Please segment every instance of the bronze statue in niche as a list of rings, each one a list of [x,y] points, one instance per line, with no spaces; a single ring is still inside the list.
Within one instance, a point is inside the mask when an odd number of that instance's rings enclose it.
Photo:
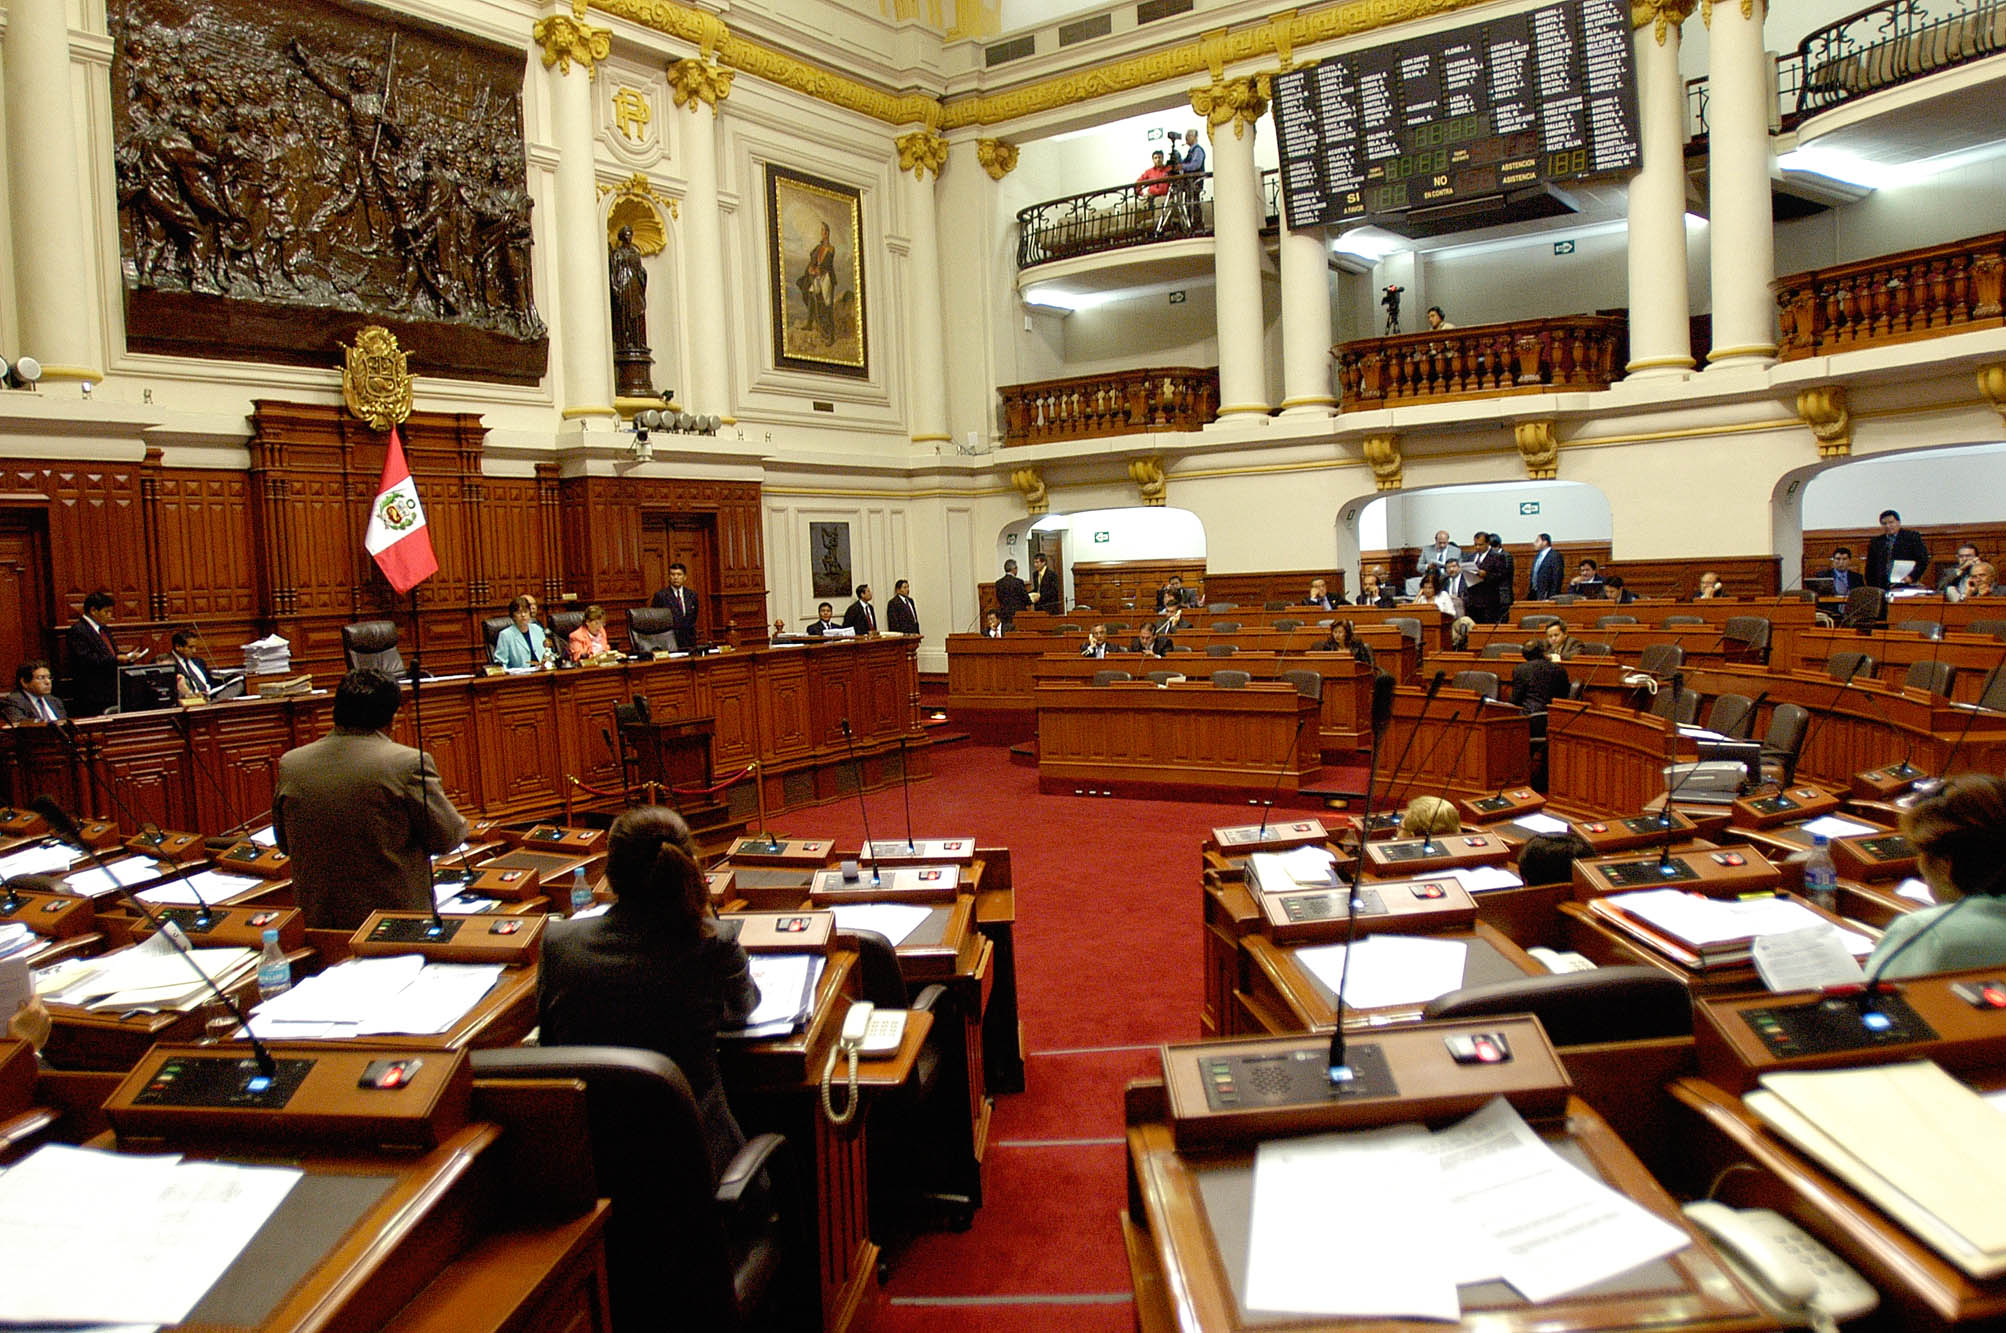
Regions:
[[[338,340],[366,322],[390,324],[405,342],[419,372],[532,382],[545,367],[548,337],[532,300],[530,216],[520,103],[523,54],[345,0],[111,0],[115,153],[129,337],[136,349],[326,364]]]
[[[651,352],[647,327],[647,275],[642,254],[634,242],[632,226],[621,226],[609,251],[609,285],[611,297],[614,358],[616,369],[616,395],[626,398],[653,397]]]

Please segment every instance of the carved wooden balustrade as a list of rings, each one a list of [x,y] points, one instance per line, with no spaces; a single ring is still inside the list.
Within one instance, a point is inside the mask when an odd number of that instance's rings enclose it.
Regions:
[[[1444,401],[1544,392],[1602,390],[1619,377],[1627,356],[1627,320],[1617,316],[1578,315],[1403,334],[1348,342],[1334,348],[1343,411],[1355,411],[1415,402]]]
[[[999,387],[1005,413],[1005,446],[1159,431],[1196,431],[1215,418],[1218,399],[1218,368],[1168,367],[1136,369]]]
[[[1969,239],[1782,277],[1771,284],[1779,306],[1781,360],[1793,360],[1845,350],[1893,344],[2002,325],[2002,268],[2006,268],[2006,233],[1993,233]]]

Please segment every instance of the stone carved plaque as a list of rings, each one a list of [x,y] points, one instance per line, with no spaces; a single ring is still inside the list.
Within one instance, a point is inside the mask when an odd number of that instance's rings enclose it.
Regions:
[[[116,169],[129,344],[134,350],[316,365],[328,365],[363,324],[386,324],[402,339],[419,374],[527,382],[540,378],[547,362],[547,335],[533,302],[530,214],[522,125],[523,54],[348,0],[109,0]]]

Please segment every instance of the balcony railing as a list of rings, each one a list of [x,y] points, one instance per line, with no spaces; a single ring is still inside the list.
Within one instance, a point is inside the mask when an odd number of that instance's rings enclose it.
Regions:
[[[1196,431],[1215,418],[1218,399],[1218,368],[1167,367],[1139,369],[998,387],[1005,411],[1005,446],[1162,431]]]
[[[1334,349],[1343,411],[1354,411],[1429,401],[1444,401],[1556,391],[1589,391],[1607,388],[1620,374],[1627,357],[1627,321],[1619,316],[1580,315],[1400,335],[1347,342]]]
[[[1018,268],[1156,242],[1213,234],[1212,174],[1202,172],[1195,176],[1174,176],[1163,182],[1164,194],[1151,194],[1151,183],[1131,183],[1103,188],[1033,205],[1018,213]],[[1280,218],[1279,171],[1262,172],[1261,190],[1264,224],[1274,226]]]
[[[2006,268],[2006,232],[1782,277],[1771,285],[1778,301],[1781,336],[1779,358],[1786,361],[1853,349],[1901,343],[1976,329],[2002,327],[2002,270]]]
[[[1933,18],[1917,0],[1885,0],[1807,35],[1797,50],[1804,73],[1797,106],[1802,115],[1824,110],[1844,101],[2006,50],[2006,7],[1993,0],[1984,0],[1955,14]]]

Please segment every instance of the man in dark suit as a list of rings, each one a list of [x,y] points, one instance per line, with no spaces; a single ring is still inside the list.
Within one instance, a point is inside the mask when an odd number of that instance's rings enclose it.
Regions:
[[[859,637],[878,633],[878,623],[875,609],[872,605],[872,594],[868,585],[858,585],[855,590],[855,599],[846,610],[843,619],[843,625],[855,631]]]
[[[1090,628],[1087,640],[1079,655],[1087,658],[1104,659],[1108,650],[1106,625],[1096,624]]]
[[[1465,586],[1463,594],[1466,610],[1471,619],[1481,624],[1494,624],[1500,619],[1502,603],[1502,581],[1505,577],[1505,565],[1500,551],[1490,543],[1490,533],[1479,531],[1474,534],[1472,550],[1462,563],[1461,573]]]
[[[1328,593],[1327,580],[1319,576],[1311,581],[1309,592],[1302,605],[1320,609],[1332,609],[1333,603]]]
[[[177,698],[194,699],[208,698],[216,687],[227,680],[229,676],[218,676],[204,659],[194,654],[194,636],[188,631],[177,631],[171,638],[171,654],[176,670]]]
[[[430,756],[392,740],[386,733],[402,700],[398,681],[379,671],[361,668],[344,675],[335,692],[331,733],[281,756],[273,806],[273,825],[277,846],[290,855],[295,900],[310,928],[353,931],[376,909],[427,911],[433,907],[430,856],[449,851],[463,841],[469,827],[445,792]]]
[[[1548,601],[1561,592],[1565,581],[1563,559],[1552,545],[1550,534],[1540,532],[1535,539],[1535,553],[1529,572],[1527,601]]]
[[[1546,657],[1545,646],[1540,640],[1530,640],[1522,646],[1523,661],[1513,669],[1510,701],[1532,716],[1532,735],[1545,735],[1547,706],[1554,700],[1568,697],[1571,680],[1564,666]]]
[[[1929,553],[1920,534],[1902,527],[1899,512],[1889,509],[1881,512],[1879,521],[1882,531],[1870,541],[1866,558],[1865,582],[1869,586],[1883,589],[1914,585],[1923,577],[1929,562]],[[1908,562],[1908,567],[1898,579],[1893,577],[1894,562]]]
[[[1050,566],[1046,557],[1041,553],[1034,556],[1033,572],[1030,587],[1032,609],[1045,613],[1058,614],[1063,613],[1063,597],[1058,574]]]
[[[1173,646],[1168,636],[1158,636],[1155,624],[1144,622],[1129,646],[1130,651],[1158,657],[1164,656]]]
[[[1846,598],[1854,588],[1862,585],[1860,572],[1852,567],[1853,552],[1850,547],[1840,546],[1834,549],[1830,558],[1830,567],[1824,576],[1832,582],[1834,596],[1840,599]]]
[[[650,603],[653,607],[671,610],[673,618],[673,630],[678,648],[687,648],[697,644],[698,601],[693,590],[687,586],[688,573],[685,564],[676,561],[669,568],[669,585],[656,593]]]
[[[996,638],[1004,637],[1005,631],[1001,615],[995,610],[991,609],[985,613],[982,633],[985,637]]]
[[[818,604],[818,618],[808,626],[805,632],[810,636],[821,637],[832,629],[841,628],[840,624],[834,620],[832,604],[826,601]]]
[[[900,579],[895,582],[894,595],[887,609],[887,624],[890,632],[918,636],[921,632],[915,604],[910,594],[909,580]]]
[[[1505,545],[1501,534],[1492,531],[1489,535],[1490,545],[1499,557],[1502,567],[1496,582],[1499,600],[1499,624],[1508,619],[1515,596],[1516,570],[1515,558]]]
[[[121,652],[109,630],[115,601],[109,592],[100,588],[84,597],[81,613],[69,628],[67,637],[68,663],[75,714],[80,717],[96,716],[112,708],[118,701],[118,666],[140,660],[147,655],[143,647]]]
[[[1014,618],[1019,612],[1030,609],[1031,603],[1025,581],[1018,576],[1017,561],[1006,560],[1003,574],[994,584],[997,611],[1003,627],[1008,628],[1014,626]]]
[[[61,700],[53,694],[53,672],[46,662],[27,661],[16,668],[16,689],[0,698],[0,715],[10,725],[59,722],[68,716]]]
[[[1174,607],[1185,607],[1194,605],[1195,599],[1190,590],[1185,589],[1180,575],[1171,574],[1163,587],[1157,591],[1155,599],[1155,610],[1162,611]]]

